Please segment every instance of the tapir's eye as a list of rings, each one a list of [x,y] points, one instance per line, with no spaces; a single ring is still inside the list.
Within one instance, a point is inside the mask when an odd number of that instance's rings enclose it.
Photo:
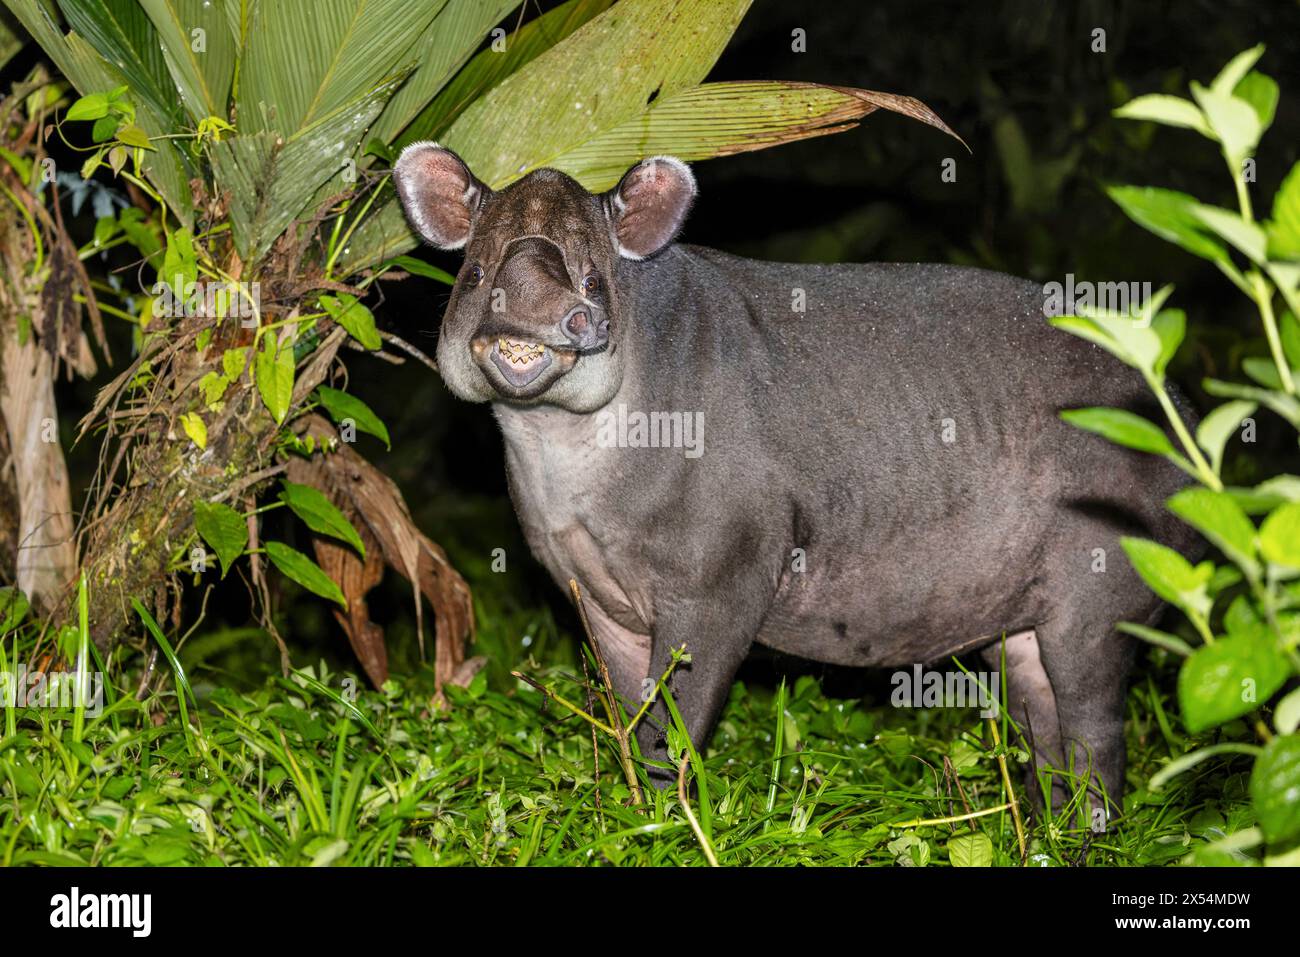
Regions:
[[[476,286],[480,284],[485,276],[484,271],[481,266],[474,264],[469,267],[466,272],[466,282],[472,286]]]
[[[589,295],[595,294],[600,289],[600,280],[598,276],[594,274],[589,274],[582,279],[581,287],[584,294]]]

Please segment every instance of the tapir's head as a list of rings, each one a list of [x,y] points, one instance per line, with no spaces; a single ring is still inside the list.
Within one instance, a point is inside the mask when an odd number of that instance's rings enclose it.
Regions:
[[[611,400],[621,381],[626,318],[621,314],[616,277],[619,258],[641,259],[655,254],[672,241],[685,218],[695,194],[694,178],[683,162],[658,156],[631,167],[617,186],[604,194],[592,194],[567,175],[551,169],[538,169],[496,193],[478,180],[456,154],[433,143],[417,143],[405,148],[394,168],[395,185],[410,223],[425,240],[438,248],[466,250],[443,322],[437,353],[440,371],[452,392],[469,401],[547,402],[576,411],[593,411]]]

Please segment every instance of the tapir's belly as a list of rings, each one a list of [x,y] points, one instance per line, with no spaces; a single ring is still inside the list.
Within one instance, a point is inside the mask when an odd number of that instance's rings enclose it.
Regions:
[[[878,607],[862,604],[859,595],[830,591],[817,608],[786,600],[776,602],[756,637],[759,644],[800,657],[831,664],[859,667],[889,667],[928,662],[981,647],[1005,632],[1012,634],[1031,623],[1016,624],[1014,618],[994,618],[981,623],[937,621],[928,616],[920,620],[888,621]],[[1000,621],[1006,624],[994,625],[991,621]]]
[[[1021,556],[989,553],[987,541],[965,541],[934,535],[879,554],[909,554],[909,561],[901,563],[877,559],[862,549],[847,548],[820,564],[810,553],[805,572],[793,571],[782,582],[755,638],[760,644],[785,652],[825,663],[863,667],[887,667],[932,661],[979,647],[999,637],[1036,625],[1038,617],[1036,570]]]

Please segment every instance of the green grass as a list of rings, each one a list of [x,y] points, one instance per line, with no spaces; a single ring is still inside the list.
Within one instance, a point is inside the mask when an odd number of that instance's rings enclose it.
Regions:
[[[73,711],[7,709],[0,749],[0,864],[193,865],[706,865],[706,856],[675,792],[650,792],[650,807],[632,809],[612,741],[600,738],[597,778],[590,727],[525,685],[480,675],[468,689],[449,689],[446,709],[431,706],[432,675],[420,668],[376,691],[324,664],[250,685],[220,658],[267,639],[247,629],[198,637],[172,657],[189,675],[137,702],[140,654],[123,649],[112,657],[112,704],[80,726]],[[903,825],[997,807],[1007,800],[986,725],[972,709],[896,710],[883,701],[828,698],[817,679],[805,675],[787,684],[736,683],[717,734],[702,759],[708,788],[691,787],[691,808],[721,865],[949,865],[954,857],[1014,866],[1021,860],[1013,820],[1005,810],[953,824]],[[1254,824],[1243,777],[1249,761],[1206,761],[1153,794],[1144,783],[1170,759],[1215,738],[1183,736],[1170,698],[1173,667],[1152,650],[1129,697],[1129,782],[1124,816],[1098,835],[1068,812],[1051,821],[1040,811],[1028,821],[1030,865],[1154,865],[1190,857],[1222,864],[1247,860],[1211,844]],[[585,700],[565,635],[548,634],[553,663],[497,661],[493,673],[515,665],[573,701]],[[554,626],[548,614],[520,609],[516,627]],[[1013,781],[1024,802],[1017,751],[1008,752]],[[16,650],[11,638],[4,656],[12,669]],[[1241,738],[1245,729],[1227,727],[1224,736]]]

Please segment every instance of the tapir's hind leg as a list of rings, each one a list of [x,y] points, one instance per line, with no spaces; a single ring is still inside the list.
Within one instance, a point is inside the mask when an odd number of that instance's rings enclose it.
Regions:
[[[1027,776],[1036,806],[1043,807],[1044,788],[1051,796],[1051,810],[1058,814],[1081,785],[1089,787],[1088,810],[1103,807],[1102,792],[1116,808],[1122,796],[1125,749],[1123,715],[1125,681],[1131,657],[1128,640],[1107,625],[1071,629],[1066,620],[1054,619],[1037,628],[1006,637],[1006,705],[1022,736],[1020,742],[1033,756],[1033,768]],[[1001,668],[1003,650],[1001,640],[982,649],[981,656],[990,670]],[[1097,648],[1104,641],[1112,647]],[[1096,650],[1088,652],[1090,641]]]
[[[1005,700],[1009,713],[1020,733],[1020,742],[1033,757],[1031,768],[1027,776],[1035,803],[1041,807],[1044,781],[1053,795],[1053,804],[1059,807],[1068,792],[1062,787],[1053,787],[1048,768],[1060,768],[1063,764],[1060,724],[1055,693],[1042,662],[1036,632],[1032,629],[1009,635],[985,647],[980,653],[986,667],[995,672],[1001,673],[1005,651]]]
[[[1092,782],[1090,806],[1103,807],[1096,785],[1100,783],[1111,806],[1107,815],[1112,817],[1122,802],[1126,756],[1124,717],[1126,682],[1133,658],[1133,641],[1115,629],[1116,620],[1145,620],[1150,611],[1125,614],[1123,607],[1085,607],[1047,622],[1038,628],[1040,653],[1045,671],[1055,692],[1065,764],[1077,776],[1069,783],[1072,790],[1076,781],[1089,778]]]

